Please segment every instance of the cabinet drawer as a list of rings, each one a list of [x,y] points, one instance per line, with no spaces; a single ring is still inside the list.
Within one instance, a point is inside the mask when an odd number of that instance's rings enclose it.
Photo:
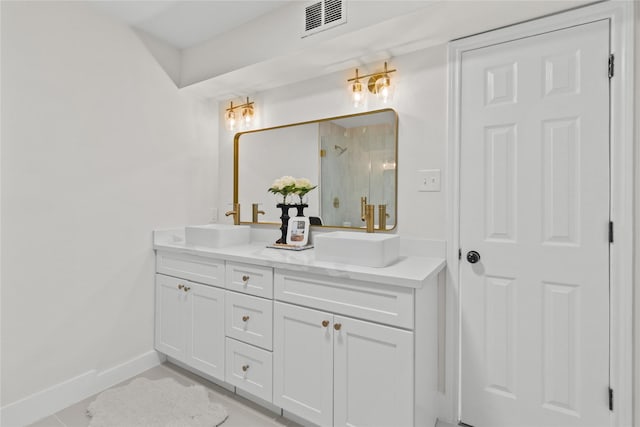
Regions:
[[[267,298],[273,298],[273,269],[270,267],[265,267],[239,263],[227,262],[226,271],[226,288],[235,291]]]
[[[233,292],[226,291],[225,306],[225,328],[227,336],[264,348],[268,350],[272,350],[272,337],[273,301],[265,299]]]
[[[381,323],[412,329],[414,325],[414,293],[412,288],[389,286],[347,279],[343,279],[276,269],[274,275],[274,298],[279,300]]]
[[[272,353],[235,340],[230,338],[226,338],[226,358],[225,363],[226,367],[225,380],[229,383],[258,397],[272,403]]]
[[[222,287],[224,287],[225,269],[224,261],[189,254],[171,253],[158,251],[156,259],[156,268],[157,272],[165,275],[187,279],[197,282]]]

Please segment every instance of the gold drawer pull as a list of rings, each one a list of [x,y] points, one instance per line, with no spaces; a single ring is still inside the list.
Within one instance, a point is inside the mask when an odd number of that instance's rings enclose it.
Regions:
[[[242,277],[242,281],[246,283],[247,282],[249,281],[250,277],[249,275],[243,275]]]
[[[342,323],[336,323],[334,324],[334,328],[337,332],[338,331],[340,330],[342,325],[340,324]]]
[[[322,326],[325,327],[327,327],[328,326],[330,322],[327,320],[323,320],[322,322]]]
[[[184,286],[184,291],[187,292],[191,289],[190,287],[186,286]]]
[[[245,372],[249,369],[250,366],[248,365],[243,365],[242,367],[242,371]]]
[[[178,289],[182,290],[184,287],[184,285],[183,284],[179,284],[178,287]]]
[[[250,317],[247,315],[246,315],[242,317],[242,321],[245,322],[247,322],[248,321]]]

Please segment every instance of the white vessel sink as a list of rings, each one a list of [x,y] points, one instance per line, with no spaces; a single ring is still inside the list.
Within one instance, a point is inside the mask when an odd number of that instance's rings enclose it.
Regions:
[[[314,241],[316,260],[342,263],[373,267],[384,267],[396,261],[399,256],[399,236],[390,234],[380,234],[336,231],[328,233],[318,234],[314,236]]]
[[[185,241],[187,245],[198,246],[212,248],[219,248],[231,246],[248,244],[250,241],[250,227],[245,225],[214,224],[185,226]]]

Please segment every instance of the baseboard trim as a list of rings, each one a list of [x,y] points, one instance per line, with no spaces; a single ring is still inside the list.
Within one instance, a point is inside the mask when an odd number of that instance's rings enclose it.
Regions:
[[[155,351],[149,351],[128,361],[102,371],[92,370],[57,384],[0,408],[0,425],[10,427],[26,426],[55,413],[142,372],[160,364],[165,360],[163,356]]]

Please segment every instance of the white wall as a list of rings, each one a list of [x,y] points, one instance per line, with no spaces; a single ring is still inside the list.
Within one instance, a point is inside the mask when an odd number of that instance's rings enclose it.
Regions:
[[[208,211],[217,199],[217,115],[217,106],[188,100],[175,86],[131,30],[97,14],[81,2],[2,2],[1,30],[2,126],[1,132],[2,282],[1,320],[2,324],[2,407],[91,370],[101,371],[153,350],[153,283],[154,259],[151,230],[158,228],[208,222]]]

